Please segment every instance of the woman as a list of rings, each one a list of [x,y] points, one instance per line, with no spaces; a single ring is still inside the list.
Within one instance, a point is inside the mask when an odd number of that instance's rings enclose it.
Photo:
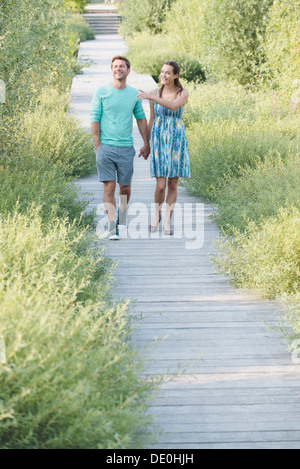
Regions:
[[[173,209],[177,199],[177,190],[179,177],[190,177],[190,171],[189,156],[185,128],[182,118],[183,109],[188,99],[189,91],[183,88],[179,80],[180,69],[178,63],[171,61],[164,64],[160,75],[161,81],[161,87],[148,93],[141,90],[137,97],[140,99],[148,99],[150,103],[150,118],[148,128],[151,150],[151,176],[156,177],[157,183],[155,193],[155,205],[156,209],[154,217],[149,228],[151,232],[157,231],[161,218],[161,209],[165,199],[166,186],[168,186],[166,202],[166,217],[164,221],[163,232],[168,235],[174,234],[170,226]]]

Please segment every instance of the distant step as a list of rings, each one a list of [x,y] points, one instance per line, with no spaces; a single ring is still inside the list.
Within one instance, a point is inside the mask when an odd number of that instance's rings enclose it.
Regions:
[[[88,23],[95,32],[95,34],[118,34],[118,30],[121,23],[121,17],[117,13],[116,9],[109,9],[101,10],[99,7],[94,9],[89,9],[88,12],[84,13],[83,16]]]

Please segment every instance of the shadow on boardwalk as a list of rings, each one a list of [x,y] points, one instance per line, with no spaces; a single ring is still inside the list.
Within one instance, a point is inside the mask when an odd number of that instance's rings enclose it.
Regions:
[[[155,183],[149,176],[149,162],[136,158],[129,219],[129,226],[140,225],[132,233],[139,233],[139,237],[128,236],[118,242],[104,242],[108,255],[118,261],[114,298],[130,298],[132,313],[140,319],[138,328],[134,332],[134,342],[146,356],[145,373],[164,375],[165,379],[151,408],[155,422],[163,428],[153,449],[244,448],[300,448],[300,368],[293,363],[285,342],[275,329],[267,329],[264,324],[277,325],[277,303],[261,300],[246,292],[233,288],[226,279],[215,272],[210,256],[213,241],[218,235],[217,228],[210,218],[213,208],[200,200],[188,196],[182,187],[179,191],[178,206],[174,238],[164,237],[161,232],[149,235],[147,229],[150,219]],[[117,36],[97,36],[97,40],[81,44],[80,55],[92,60],[93,64],[73,80],[74,109],[84,126],[89,127],[89,107],[94,89],[110,81],[110,62],[112,55],[126,52],[126,43]],[[201,206],[203,241],[198,249],[188,249],[180,212],[185,203],[187,217],[186,222],[195,223],[195,204]],[[92,208],[102,203],[102,186],[94,175],[78,181],[82,191],[95,194]],[[151,78],[133,73],[129,82],[132,86],[148,90],[156,86]],[[141,141],[135,126],[134,135],[136,149],[140,149]],[[176,236],[176,230],[182,230],[183,236]]]

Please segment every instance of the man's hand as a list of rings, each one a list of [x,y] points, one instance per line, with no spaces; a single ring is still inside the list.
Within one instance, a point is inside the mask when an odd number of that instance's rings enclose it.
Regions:
[[[150,148],[149,144],[145,144],[140,150],[140,152],[138,156],[138,157],[143,156],[143,157],[146,161],[148,157],[149,157],[150,153]]]

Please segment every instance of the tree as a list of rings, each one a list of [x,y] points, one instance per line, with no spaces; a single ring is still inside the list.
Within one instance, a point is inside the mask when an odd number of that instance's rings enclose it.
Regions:
[[[122,18],[122,26],[121,30],[123,35],[127,36],[131,36],[135,33],[148,31],[154,34],[162,33],[162,26],[165,20],[166,14],[174,0],[123,0],[121,6],[120,11]]]
[[[208,1],[203,1],[204,15],[204,39],[206,54],[209,58],[209,64],[219,78],[226,79],[231,78],[235,79],[243,85],[256,83],[261,80],[262,65],[264,64],[266,59],[263,44],[265,36],[268,14],[274,0],[232,0],[210,0]]]
[[[204,26],[203,21],[203,9],[202,2],[198,0],[178,0],[172,4],[170,9],[166,15],[166,23],[165,28],[173,44],[177,49],[200,60],[203,56],[203,30]]]
[[[294,86],[300,78],[300,36],[299,32],[300,16],[300,0],[275,0],[271,11],[267,28],[266,41],[266,46],[265,48],[269,66],[274,80],[277,86],[281,89],[291,92]]]

